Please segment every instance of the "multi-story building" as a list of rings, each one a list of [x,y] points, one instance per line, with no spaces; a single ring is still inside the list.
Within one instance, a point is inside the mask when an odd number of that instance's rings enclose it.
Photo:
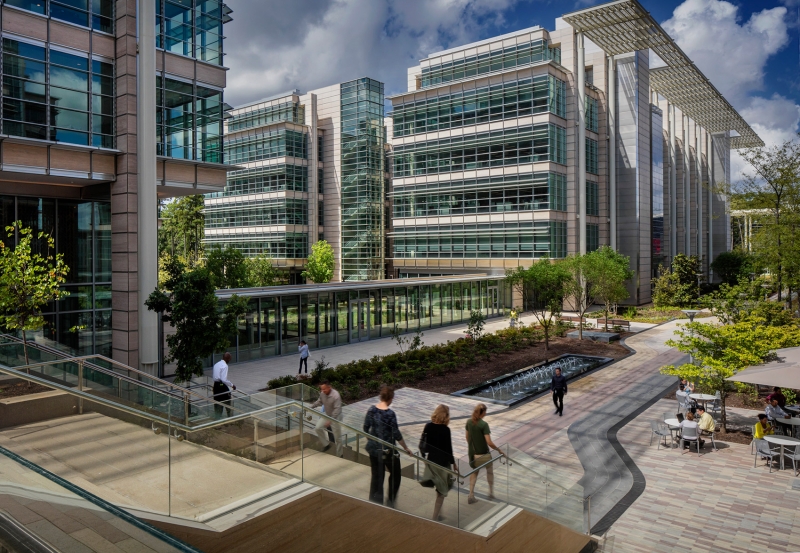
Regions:
[[[7,0],[2,6],[3,105],[0,138],[0,227],[19,219],[24,226],[51,234],[70,269],[65,288],[71,293],[48,311],[42,337],[58,342],[80,354],[100,353],[136,367],[156,368],[158,328],[156,316],[141,305],[156,285],[156,250],[157,198],[209,192],[223,188],[226,175],[222,149],[223,92],[226,81],[222,47],[222,28],[231,11],[221,2],[202,0],[137,2],[130,0]]]
[[[296,90],[235,108],[226,122],[225,140],[229,161],[242,168],[230,172],[225,190],[206,196],[206,246],[234,246],[249,256],[268,254],[276,266],[289,270],[291,281],[296,282],[313,243],[323,239],[332,245],[337,260],[334,280],[371,280],[384,278],[384,145],[386,140],[383,120],[384,84],[367,77],[300,94]]]
[[[651,301],[651,278],[679,252],[700,255],[708,279],[713,256],[729,248],[726,201],[718,186],[729,181],[730,149],[764,144],[636,0],[624,0],[566,15],[556,21],[556,29],[531,28],[432,54],[408,70],[408,91],[389,97],[392,104],[392,205],[391,259],[397,277],[484,272],[500,273],[538,258],[559,258],[609,245],[628,256],[636,275],[629,287],[632,304]]]

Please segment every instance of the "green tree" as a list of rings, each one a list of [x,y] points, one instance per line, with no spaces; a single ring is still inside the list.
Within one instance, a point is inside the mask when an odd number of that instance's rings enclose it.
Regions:
[[[244,288],[248,286],[248,267],[246,259],[241,251],[230,245],[224,248],[216,247],[212,248],[208,253],[206,261],[206,266],[211,276],[213,284],[219,289]]]
[[[480,310],[472,310],[470,313],[470,317],[468,322],[467,333],[466,333],[474,342],[478,340],[482,337],[485,323],[485,317]]]
[[[565,287],[566,297],[571,298],[572,304],[580,319],[583,320],[585,314],[590,306],[594,304],[596,300],[596,289],[592,277],[595,271],[593,264],[596,258],[591,253],[584,254],[573,254],[564,259],[563,264],[564,268],[568,270],[570,274],[570,278]],[[580,340],[583,336],[583,324],[578,324]]]
[[[274,267],[271,256],[264,254],[258,256],[246,259],[247,276],[246,280],[249,287],[264,287],[279,285],[279,275],[278,270]]]
[[[630,296],[625,283],[634,276],[634,272],[630,269],[629,258],[619,253],[605,244],[599,249],[593,252],[598,258],[594,265],[594,273],[593,278],[596,298],[604,304],[605,324],[605,330],[608,331],[608,319],[612,306]]]
[[[161,205],[160,216],[162,225],[159,231],[159,254],[168,253],[173,256],[178,256],[184,260],[184,264],[189,268],[193,268],[202,257],[203,249],[202,242],[204,235],[204,197],[200,195],[192,195],[163,201]]]
[[[17,221],[6,227],[10,244],[16,232],[18,236],[18,244],[13,249],[0,240],[0,322],[7,330],[22,332],[25,363],[29,365],[29,359],[26,332],[41,329],[45,323],[42,310],[48,303],[59,300],[69,294],[60,287],[65,281],[69,269],[64,262],[62,253],[54,255],[49,252],[54,249],[54,238],[40,231],[37,236],[40,245],[47,247],[44,255],[34,250],[32,246],[34,235],[32,229],[23,227],[21,221]]]
[[[669,340],[666,344],[692,356],[693,362],[678,366],[670,365],[661,369],[661,373],[677,376],[700,384],[703,389],[710,392],[720,391],[721,400],[721,428],[726,432],[726,398],[736,387],[726,379],[750,366],[759,364],[769,359],[776,349],[800,346],[800,331],[796,325],[769,326],[762,317],[750,316],[737,323],[728,325],[719,325],[708,323],[688,323],[676,330],[678,340]]]
[[[333,277],[335,266],[334,252],[332,247],[326,240],[320,240],[312,246],[311,253],[308,258],[305,270],[301,273],[303,277],[315,283],[325,283],[330,282]]]
[[[529,308],[530,301],[529,294],[530,287],[529,276],[529,268],[519,267],[511,269],[506,269],[505,282],[512,287],[512,289],[519,293],[522,300],[521,312]]]
[[[165,284],[167,289],[172,291],[169,295],[160,290],[153,291],[145,302],[148,309],[162,314],[162,319],[176,329],[176,333],[166,338],[170,352],[166,359],[167,362],[176,361],[176,382],[184,382],[203,374],[203,359],[227,347],[230,342],[230,336],[234,335],[237,329],[237,318],[246,312],[247,300],[234,294],[220,310],[212,276],[208,270],[202,267],[189,271],[178,261],[173,259],[166,269],[169,277]]]
[[[673,306],[686,307],[696,305],[699,297],[699,284],[698,275],[700,271],[700,262],[698,256],[688,256],[684,254],[677,254],[673,260],[671,268],[659,267],[659,276],[653,280],[654,287],[653,302],[656,307],[664,307]]]
[[[524,270],[520,267],[525,282],[531,291],[532,298],[532,311],[543,330],[544,335],[545,349],[548,350],[550,335],[562,312],[567,286],[571,278],[571,274],[563,264],[559,262],[554,263],[547,259],[541,259],[531,265],[530,269]]]
[[[740,250],[732,250],[732,251],[720,253],[712,263],[711,268],[723,283],[733,286],[737,284],[742,277],[747,277],[754,267],[752,256],[749,254]]]
[[[749,316],[757,304],[763,301],[763,289],[760,285],[765,281],[759,278],[752,281],[741,277],[737,285],[732,286],[725,283],[721,284],[718,290],[706,296],[702,303],[704,307],[708,307],[722,324],[734,324]]]

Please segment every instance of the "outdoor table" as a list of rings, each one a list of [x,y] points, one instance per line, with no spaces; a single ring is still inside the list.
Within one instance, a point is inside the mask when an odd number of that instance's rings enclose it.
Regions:
[[[694,393],[689,395],[690,398],[703,403],[704,410],[706,406],[706,402],[715,400],[717,396],[713,395],[707,394]]]
[[[796,429],[800,424],[800,418],[795,417],[788,419],[784,418],[780,418],[776,419],[776,422],[792,426],[792,435],[796,434]]]
[[[784,468],[784,446],[789,445],[789,446],[796,445],[800,444],[800,439],[790,437],[782,436],[776,436],[773,435],[769,436],[765,436],[764,438],[767,442],[775,444],[780,446],[780,467],[782,471]]]
[[[676,418],[671,418],[669,419],[665,419],[664,422],[669,428],[670,432],[678,432],[680,425],[680,421]],[[673,442],[673,448],[675,445],[675,440],[676,436],[673,436],[672,440]]]

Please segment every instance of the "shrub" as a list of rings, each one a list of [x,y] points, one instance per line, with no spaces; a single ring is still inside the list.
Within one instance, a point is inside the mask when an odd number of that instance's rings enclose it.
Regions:
[[[268,381],[267,386],[268,389],[274,389],[289,386],[297,383],[296,377],[293,375],[286,375]]]

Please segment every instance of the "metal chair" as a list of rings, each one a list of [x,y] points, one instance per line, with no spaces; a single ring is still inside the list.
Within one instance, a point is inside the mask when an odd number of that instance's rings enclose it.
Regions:
[[[693,427],[682,427],[681,430],[680,446],[682,453],[686,453],[683,451],[684,447],[684,442],[692,442],[696,443],[697,448],[698,456],[700,456],[700,440],[698,434],[698,429]]]
[[[687,396],[684,392],[678,391],[676,394],[676,398],[678,405],[678,413],[684,414],[687,412],[686,401]]]
[[[672,434],[667,425],[656,421],[651,421],[651,428],[650,445],[652,445],[652,438],[654,435],[659,437],[658,441],[658,445],[657,449],[660,449],[661,438],[663,436],[664,440],[665,448],[667,446],[666,439],[668,436],[672,439]]]
[[[716,421],[713,422],[715,422],[714,427],[714,429],[710,431],[706,430],[702,430],[700,433],[700,437],[706,436],[710,436],[711,444],[712,444],[712,448],[714,451],[718,451],[718,447],[717,449],[715,442],[716,426]]]
[[[797,445],[793,446],[784,446],[784,457],[792,460],[793,469],[795,473],[796,477],[798,473],[796,462],[800,460],[800,451]]]
[[[754,453],[755,445],[756,437],[755,439],[756,431],[756,426],[754,423],[753,427],[752,432],[753,439],[752,437],[751,444],[751,455],[755,454]],[[760,423],[755,423],[758,424]]]
[[[780,455],[780,454],[771,450],[767,441],[762,439],[754,440],[756,445],[756,453],[754,461],[754,468],[756,467],[759,457],[764,457],[768,458],[769,462],[769,471],[771,474],[772,467],[772,463],[775,457]]]
[[[711,405],[709,409],[714,415],[717,415],[721,409],[721,395],[720,391],[716,391],[715,395],[715,399]]]

